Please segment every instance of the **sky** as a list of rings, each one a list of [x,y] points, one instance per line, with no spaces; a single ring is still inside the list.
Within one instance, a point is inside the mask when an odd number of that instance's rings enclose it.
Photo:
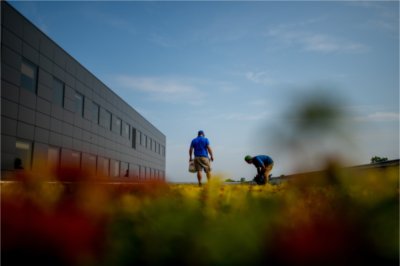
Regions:
[[[189,145],[199,130],[204,130],[214,152],[213,173],[221,177],[237,180],[241,178],[252,179],[256,173],[255,168],[244,162],[244,155],[266,154],[274,159],[273,177],[303,171],[321,169],[326,158],[336,158],[346,165],[367,164],[374,155],[398,160],[399,156],[399,2],[357,1],[264,1],[176,2],[123,1],[119,2],[97,1],[42,1],[10,1],[13,6],[86,68],[166,135],[166,180],[173,182],[196,182],[196,175],[188,172]],[[301,113],[301,107],[311,101],[325,103],[324,99],[333,104],[341,115],[340,124],[309,134],[290,118]]]

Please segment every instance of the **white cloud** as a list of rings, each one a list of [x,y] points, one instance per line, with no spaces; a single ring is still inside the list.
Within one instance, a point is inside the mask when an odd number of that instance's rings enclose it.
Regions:
[[[275,81],[271,78],[269,73],[265,71],[254,72],[250,71],[246,73],[245,72],[245,77],[249,80],[257,84],[267,85],[271,85],[275,83]]]
[[[362,53],[368,51],[368,47],[366,45],[330,35],[311,32],[312,31],[304,31],[300,30],[293,25],[281,25],[276,27],[269,29],[268,36],[276,38],[280,41],[285,43],[290,46],[295,45],[299,45],[303,49],[309,51],[322,52],[326,53],[337,52],[358,53]]]
[[[216,115],[216,119],[228,120],[241,121],[257,121],[262,120],[266,118],[268,114],[267,112],[261,112],[253,114],[234,113],[221,114],[217,116]]]
[[[177,78],[151,77],[141,77],[124,75],[120,75],[115,78],[117,85],[125,89],[128,89],[144,93],[151,99],[155,101],[174,103],[186,103],[194,105],[199,105],[203,103],[204,97],[204,93],[195,87],[190,81]]]

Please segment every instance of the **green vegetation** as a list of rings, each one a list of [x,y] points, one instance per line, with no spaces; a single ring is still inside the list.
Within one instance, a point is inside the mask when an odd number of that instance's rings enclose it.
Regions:
[[[388,158],[386,157],[381,157],[375,156],[371,158],[371,163],[378,163],[388,161]]]
[[[65,168],[54,182],[39,181],[41,177],[28,173],[17,175],[18,183],[1,183],[1,217],[2,239],[1,252],[4,265],[92,265],[265,265],[269,264],[310,265],[369,265],[398,264],[399,206],[398,168],[370,170],[347,170],[332,166],[319,176],[294,177],[288,182],[278,185],[254,186],[246,184],[225,185],[216,177],[202,187],[191,185],[172,185],[163,183],[123,184],[106,184],[97,180],[85,179],[86,174]]]

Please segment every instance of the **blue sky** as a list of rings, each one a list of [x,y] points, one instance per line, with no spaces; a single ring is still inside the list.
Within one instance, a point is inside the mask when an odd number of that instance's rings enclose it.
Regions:
[[[167,137],[167,177],[169,181],[192,182],[197,178],[187,171],[189,143],[199,129],[205,130],[215,154],[214,172],[234,179],[254,177],[255,169],[243,162],[244,155],[269,154],[275,161],[273,176],[299,171],[319,169],[323,156],[335,154],[346,164],[368,163],[373,155],[399,159],[399,2],[296,1],[288,2],[103,2],[29,2],[11,1],[12,5],[164,133]],[[286,117],[297,111],[296,106],[322,93],[336,99],[335,104],[345,115],[340,129],[336,129],[322,142],[315,141],[300,150],[284,144],[282,130],[294,128]],[[294,130],[292,138],[302,135]]]

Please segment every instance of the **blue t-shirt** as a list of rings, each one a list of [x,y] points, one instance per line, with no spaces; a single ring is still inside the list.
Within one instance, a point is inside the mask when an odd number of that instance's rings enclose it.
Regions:
[[[255,166],[256,167],[258,168],[264,166],[264,165],[267,166],[271,164],[273,164],[273,162],[272,158],[266,155],[260,155],[253,157],[252,161]]]
[[[198,137],[192,140],[191,145],[194,149],[194,153],[195,157],[208,157],[208,152],[207,147],[209,144],[209,143],[208,139],[202,136],[198,136]]]

